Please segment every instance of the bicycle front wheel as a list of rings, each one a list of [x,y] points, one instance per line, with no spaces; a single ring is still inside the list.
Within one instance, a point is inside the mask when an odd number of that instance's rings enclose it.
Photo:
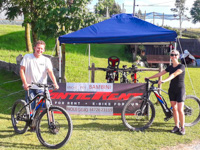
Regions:
[[[151,101],[148,100],[145,107],[143,111],[140,109],[140,105],[138,108],[138,102],[142,103],[145,100],[141,97],[134,97],[127,102],[124,107],[121,116],[122,114],[122,120],[124,125],[129,129],[135,131],[141,131],[146,129],[150,127],[153,122],[153,121],[155,117],[155,109]]]
[[[29,112],[28,108],[23,106],[27,105],[25,104],[27,103],[23,100],[17,100],[14,104],[12,108],[11,117],[12,124],[14,129],[16,133],[22,134],[26,132],[28,128]]]
[[[185,100],[184,102],[184,106],[185,122],[185,126],[192,126],[198,123],[200,119],[200,100],[196,97],[191,95],[187,95]]]
[[[38,118],[38,120],[36,126],[36,133],[39,140],[44,146],[55,149],[59,148],[65,145],[70,138],[72,131],[73,127],[72,123],[71,118],[67,112],[63,108],[56,106],[51,106],[49,109],[49,118],[47,115],[47,109],[46,109],[42,112]]]

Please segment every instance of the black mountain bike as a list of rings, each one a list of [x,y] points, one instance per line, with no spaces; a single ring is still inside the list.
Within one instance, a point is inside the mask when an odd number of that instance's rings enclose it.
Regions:
[[[39,140],[43,145],[49,148],[59,148],[66,144],[67,142],[70,138],[72,131],[73,127],[71,118],[67,112],[62,108],[58,106],[54,106],[53,107],[52,102],[50,97],[48,88],[52,88],[54,86],[50,85],[42,84],[38,84],[32,83],[34,84],[41,88],[44,88],[44,93],[40,93],[35,96],[34,98],[30,98],[32,96],[29,96],[29,101],[30,99],[29,103],[26,103],[25,100],[17,100],[14,104],[12,108],[11,118],[13,127],[16,133],[22,134],[26,132],[29,126],[31,127],[36,126],[36,133]],[[31,112],[31,103],[36,100],[36,106],[32,113]],[[28,94],[29,95],[29,91]]]
[[[125,105],[122,111],[122,120],[124,125],[129,129],[135,131],[141,131],[146,129],[150,127],[154,120],[155,116],[155,109],[153,104],[150,100],[150,96],[152,92],[154,93],[160,104],[166,117],[165,116],[164,120],[167,121],[173,117],[173,113],[172,108],[168,107],[166,102],[163,97],[159,94],[158,90],[160,90],[166,93],[165,91],[156,87],[153,86],[159,82],[157,81],[146,80],[147,84],[147,93],[143,96],[141,96],[135,97],[129,100]],[[192,126],[198,123],[200,119],[200,100],[196,97],[191,95],[187,95],[185,100],[184,103],[185,122],[185,126]],[[151,86],[149,88],[149,86],[151,82]]]

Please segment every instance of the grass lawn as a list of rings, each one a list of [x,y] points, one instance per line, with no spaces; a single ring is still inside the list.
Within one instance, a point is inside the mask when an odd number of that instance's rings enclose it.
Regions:
[[[174,126],[173,120],[164,123],[164,116],[162,109],[159,105],[155,105],[156,113],[156,117],[154,122],[151,127],[143,132],[136,132],[128,131],[126,127],[123,124],[120,116],[97,116],[75,115],[71,115],[73,123],[73,132],[71,138],[67,144],[60,149],[79,150],[108,150],[106,149],[120,150],[159,149],[166,146],[172,146],[181,143],[189,143],[200,138],[200,123],[192,127],[186,127],[186,136],[181,136],[177,134],[173,134],[169,132]],[[20,78],[12,73],[0,70],[0,150],[7,150],[44,149],[46,149],[39,142],[35,133],[28,132],[21,135],[15,134],[10,119],[11,108],[16,99],[24,98],[24,91],[11,95],[9,94],[22,90],[21,81],[3,84],[6,82],[19,79]],[[88,54],[87,45],[66,45],[66,72],[67,82],[88,82]],[[25,46],[22,46],[24,29],[17,25],[14,30],[12,26],[5,26],[5,30],[10,31],[7,32],[0,30],[0,40],[5,42],[8,44],[0,43],[0,60],[4,60],[8,62],[14,62],[17,55],[21,53],[25,55]],[[112,55],[121,57],[120,68],[123,64],[127,64],[129,68],[132,63],[128,62],[123,52],[123,45],[99,45],[93,44],[91,47],[91,63],[95,63],[95,67],[107,67],[107,58]],[[199,76],[200,68],[188,68],[185,79],[186,89],[188,95],[194,94],[190,81],[191,77],[192,84],[198,97],[200,97],[200,88],[199,86],[200,80]],[[105,82],[105,72],[101,71],[97,71],[95,75],[96,77],[95,82]],[[46,42],[51,46],[47,47],[46,54],[52,54],[52,50],[54,46],[52,38]],[[145,77],[155,74],[155,72],[141,72],[139,81],[143,82]],[[169,83],[163,84],[163,89],[167,90],[169,86]],[[14,46],[8,42],[12,40],[19,43]],[[11,39],[9,40],[5,39],[7,35]],[[153,103],[156,102],[155,98],[152,98]],[[13,35],[19,37],[15,39]],[[166,94],[164,97],[168,101]],[[189,70],[190,78],[188,75]]]
[[[169,122],[164,122],[164,115],[160,106],[155,104],[156,111],[156,117],[154,122],[151,127],[143,132],[136,132],[128,131],[123,124],[120,116],[97,116],[75,115],[71,115],[73,123],[73,132],[71,138],[67,144],[60,149],[83,150],[90,149],[94,150],[98,149],[102,150],[109,149],[118,149],[122,150],[127,149],[159,149],[162,147],[175,145],[179,143],[189,143],[200,138],[199,131],[200,133],[200,123],[192,127],[186,127],[186,136],[181,136],[177,134],[173,134],[169,132],[174,126],[173,120],[167,121]],[[13,74],[1,70],[0,73],[0,137],[0,149],[3,150],[14,149],[18,150],[27,149],[46,149],[39,142],[35,133],[28,132],[24,134],[20,135],[14,133],[12,126],[10,117],[11,109],[12,105],[16,99],[24,98],[24,93],[23,91],[17,94],[7,96],[8,94],[22,90],[21,85],[21,81],[17,81],[12,83],[1,84],[8,81],[15,80],[19,78]],[[200,68],[189,68],[192,77],[195,90],[198,97],[200,97],[199,88],[198,82],[199,84],[198,73]],[[193,92],[190,87],[190,83],[186,77],[187,90],[188,94],[192,94]],[[168,85],[163,85],[163,89],[167,89]],[[156,99],[151,99],[155,103]]]

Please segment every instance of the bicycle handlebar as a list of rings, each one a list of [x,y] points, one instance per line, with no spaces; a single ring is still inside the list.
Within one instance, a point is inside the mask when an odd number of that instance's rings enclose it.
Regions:
[[[158,84],[158,80],[152,81],[154,80],[146,79],[144,80],[147,82],[149,82],[153,84]]]
[[[55,88],[53,84],[50,85],[46,84],[36,83],[32,82],[32,83],[33,84],[28,87],[32,87],[32,85],[35,85],[42,88],[42,87],[47,88],[53,88],[54,89]]]
[[[142,71],[142,70],[135,68],[98,68],[99,70],[108,71],[113,71],[126,72],[135,72]]]

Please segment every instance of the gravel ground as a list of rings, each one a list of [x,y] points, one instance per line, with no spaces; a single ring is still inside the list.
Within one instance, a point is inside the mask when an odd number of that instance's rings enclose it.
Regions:
[[[162,148],[161,150],[200,150],[200,140],[196,140],[198,141],[193,141],[192,143],[188,144],[179,144],[175,146],[170,146]]]

